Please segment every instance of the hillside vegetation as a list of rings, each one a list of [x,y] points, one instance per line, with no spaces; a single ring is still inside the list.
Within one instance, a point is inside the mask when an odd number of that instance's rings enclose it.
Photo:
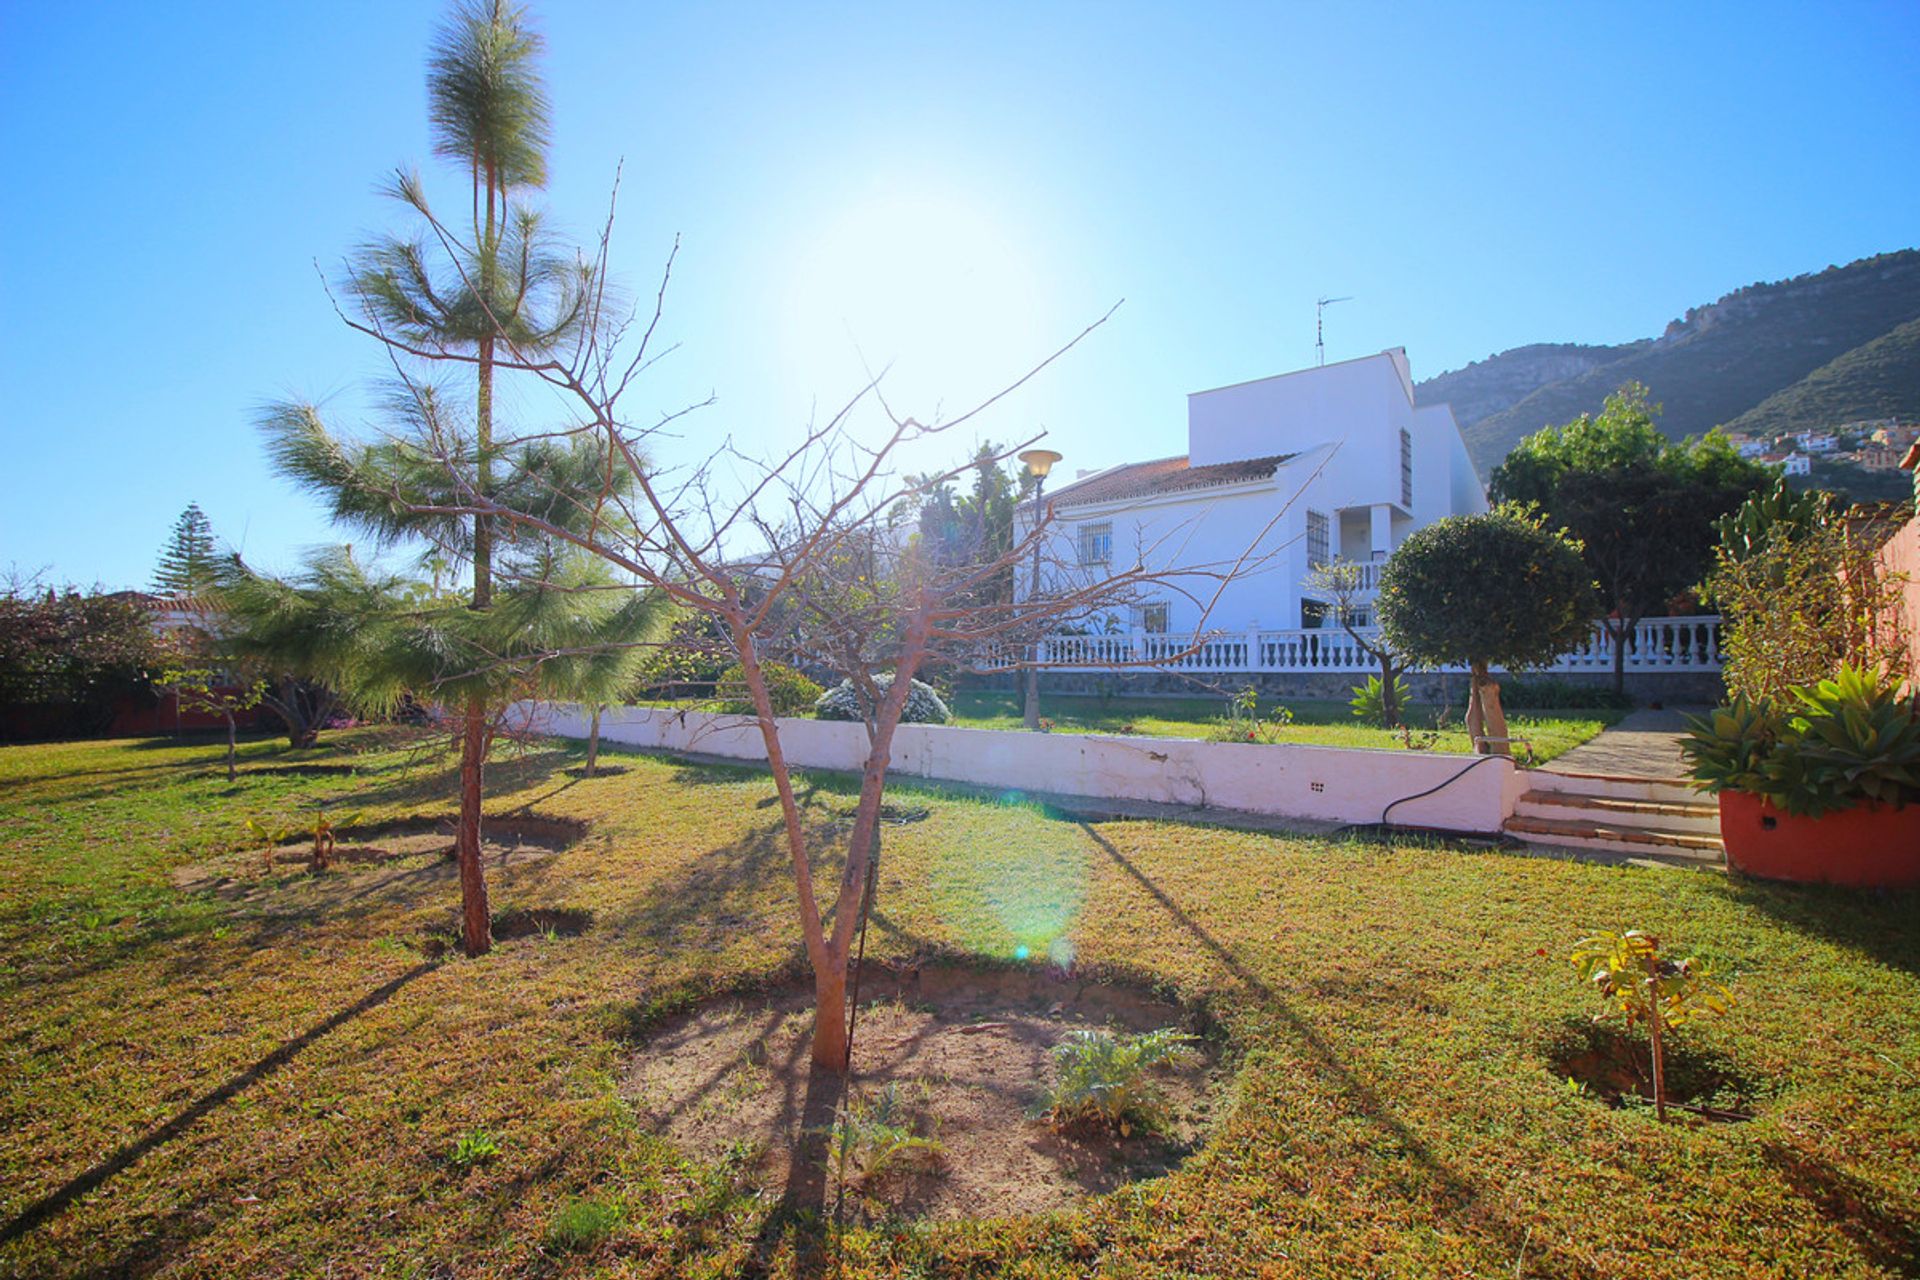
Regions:
[[[1757,435],[1770,435],[1820,425],[1914,415],[1915,383],[1920,380],[1920,318],[1899,326],[1871,342],[1851,350],[1727,423],[1728,428]]]
[[[1920,253],[1906,249],[1774,283],[1754,284],[1689,312],[1654,339],[1613,346],[1534,345],[1518,348],[1418,384],[1420,403],[1451,403],[1478,469],[1486,475],[1522,437],[1538,429],[1599,410],[1606,394],[1630,379],[1644,382],[1664,408],[1660,427],[1675,439],[1749,418],[1743,429],[1804,430],[1864,417],[1920,416]]]

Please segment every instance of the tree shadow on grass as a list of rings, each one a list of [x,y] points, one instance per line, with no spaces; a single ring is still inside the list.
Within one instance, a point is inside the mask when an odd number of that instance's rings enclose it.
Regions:
[[[1808,1201],[1826,1219],[1859,1248],[1871,1263],[1898,1275],[1920,1275],[1920,1221],[1881,1206],[1889,1194],[1804,1152],[1776,1141],[1765,1141],[1760,1148],[1765,1159],[1795,1192]]]
[[[1920,974],[1920,890],[1895,891],[1846,889],[1829,886],[1776,884],[1731,874],[1713,890],[1782,924],[1911,974]]]
[[[847,1085],[842,1075],[812,1065],[800,1109],[798,1138],[781,1198],[763,1220],[742,1274],[755,1279],[771,1275],[783,1242],[793,1248],[793,1275],[803,1280],[827,1275],[834,1259],[834,1233],[830,1214],[828,1176],[831,1131]]]
[[[385,1003],[401,989],[437,966],[429,962],[421,963],[367,993],[362,998],[289,1041],[207,1093],[147,1135],[124,1146],[32,1204],[0,1228],[0,1245],[13,1241],[65,1209],[154,1150],[177,1138],[196,1122],[291,1061],[313,1043],[353,1019]]]
[[[1373,1087],[1353,1073],[1313,1024],[1200,924],[1090,823],[1079,821],[1075,824],[1112,862],[1152,898],[1238,981],[1262,999],[1263,1011],[1276,1015],[1316,1063],[1319,1073],[1349,1099],[1359,1114],[1382,1130],[1424,1170],[1437,1189],[1440,1210],[1456,1217],[1471,1234],[1491,1229],[1509,1258],[1527,1250],[1552,1256],[1554,1274],[1586,1276],[1596,1274],[1592,1264],[1545,1241],[1533,1239],[1530,1225],[1519,1221],[1497,1201],[1497,1192],[1443,1160],[1401,1121]]]

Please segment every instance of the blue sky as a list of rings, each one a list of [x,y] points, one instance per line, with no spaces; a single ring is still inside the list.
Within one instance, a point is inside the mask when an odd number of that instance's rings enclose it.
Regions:
[[[616,163],[626,163],[615,267],[638,290],[650,289],[675,234],[683,243],[664,330],[681,347],[634,396],[633,408],[667,411],[712,393],[717,402],[655,451],[670,461],[728,435],[750,452],[774,448],[857,383],[862,360],[892,364],[891,396],[904,411],[948,414],[1002,384],[1124,297],[1110,324],[981,425],[1002,440],[1045,428],[1069,470],[1182,451],[1185,392],[1310,364],[1316,295],[1355,295],[1328,313],[1329,360],[1404,344],[1420,377],[1526,342],[1630,340],[1731,289],[1917,243],[1920,10],[1910,5],[1267,5],[665,6],[552,2],[538,8],[556,117],[550,211],[582,238],[597,230]],[[377,355],[333,317],[318,278],[369,232],[404,223],[373,187],[396,164],[432,166],[424,116],[424,59],[438,4],[31,5],[0,5],[0,155],[9,178],[0,252],[0,564],[111,586],[144,584],[171,521],[193,499],[250,559],[282,567],[331,533],[313,504],[270,473],[251,422],[261,402],[286,395],[321,397],[351,424]]]

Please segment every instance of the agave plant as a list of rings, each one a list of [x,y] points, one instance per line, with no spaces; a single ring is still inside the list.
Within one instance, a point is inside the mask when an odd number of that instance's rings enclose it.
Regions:
[[[1775,752],[1765,766],[1780,806],[1792,813],[1814,816],[1867,801],[1897,806],[1920,798],[1920,699],[1901,696],[1891,682],[1860,668],[1842,667],[1836,675],[1810,688],[1793,689],[1798,711],[1789,719],[1789,750]]]
[[[1134,1127],[1155,1128],[1164,1122],[1164,1105],[1159,1088],[1150,1073],[1157,1068],[1181,1064],[1193,1057],[1195,1038],[1174,1028],[1162,1028],[1143,1034],[1118,1036],[1105,1030],[1073,1029],[1050,1051],[1059,1076],[1043,1100],[1043,1111],[1057,1126],[1092,1121],[1130,1137]]]
[[[1764,794],[1767,779],[1766,765],[1781,735],[1785,720],[1769,704],[1738,696],[1727,706],[1716,708],[1704,716],[1688,716],[1689,733],[1680,746],[1690,761],[1693,778],[1704,790],[1715,794],[1724,790]]]
[[[1843,666],[1832,678],[1791,689],[1791,702],[1785,706],[1739,698],[1704,717],[1693,718],[1682,748],[1691,760],[1693,777],[1709,792],[1731,790],[1759,795],[1787,813],[1815,817],[1868,802],[1899,806],[1920,799],[1920,699],[1902,695],[1892,680],[1860,667]]]

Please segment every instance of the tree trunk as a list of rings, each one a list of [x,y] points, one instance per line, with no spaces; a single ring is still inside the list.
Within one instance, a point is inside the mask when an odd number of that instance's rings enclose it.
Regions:
[[[1651,1060],[1657,1120],[1664,1123],[1666,1119],[1666,1094],[1664,1074],[1663,1028],[1659,1000],[1657,958],[1649,957],[1647,961],[1648,972],[1649,1018],[1651,1049]]]
[[[228,747],[226,760],[228,781],[231,784],[237,781],[236,761],[237,747],[237,736],[236,719],[232,712],[228,712],[225,717],[228,731]]]
[[[1382,690],[1382,715],[1384,727],[1388,729],[1398,728],[1400,722],[1400,711],[1396,687],[1399,674],[1393,661],[1386,653],[1377,654],[1381,672]]]
[[[492,947],[490,911],[481,846],[481,808],[483,796],[484,765],[488,747],[488,729],[485,702],[477,696],[468,702],[461,742],[461,798],[456,847],[462,895],[464,949],[469,956],[483,955]]]
[[[274,693],[264,700],[264,704],[283,721],[291,749],[306,749],[315,745],[323,723],[331,712],[333,702],[330,695],[324,694],[310,697],[307,687],[297,680],[283,678]]]
[[[1624,659],[1627,637],[1638,622],[1638,618],[1630,620],[1616,617],[1608,620],[1606,625],[1613,643],[1613,689],[1616,694],[1624,694]]]
[[[816,1015],[811,1058],[815,1066],[837,1074],[845,1073],[849,1068],[850,1043],[848,1037],[847,982],[848,972],[845,954],[835,954],[824,970],[816,972]]]
[[[1511,755],[1507,725],[1499,700],[1499,685],[1492,680],[1486,662],[1473,662],[1471,666],[1471,688],[1466,727],[1475,753]]]
[[[1038,668],[1029,666],[1025,673],[1025,684],[1023,714],[1023,725],[1028,730],[1038,730],[1040,726],[1039,676]]]
[[[596,773],[600,736],[600,728],[602,708],[595,705],[591,715],[587,757],[585,767],[585,776],[592,777]]]

